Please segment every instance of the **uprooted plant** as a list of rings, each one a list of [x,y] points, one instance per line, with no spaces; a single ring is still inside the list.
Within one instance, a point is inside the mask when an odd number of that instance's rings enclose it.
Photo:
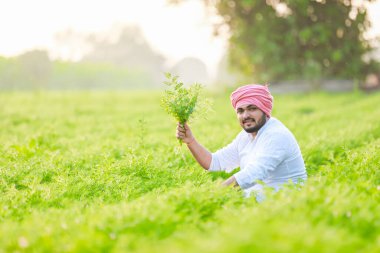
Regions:
[[[202,88],[201,84],[196,83],[186,88],[184,84],[178,80],[179,76],[174,76],[169,73],[165,73],[167,80],[164,82],[168,87],[161,101],[162,107],[171,115],[182,125],[189,121],[190,119],[194,117],[194,112],[200,113],[200,107],[205,108],[207,107],[205,105],[206,101],[200,101],[200,95]]]

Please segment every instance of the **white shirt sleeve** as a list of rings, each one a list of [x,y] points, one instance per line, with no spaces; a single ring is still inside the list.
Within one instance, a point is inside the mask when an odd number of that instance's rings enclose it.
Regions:
[[[281,162],[283,162],[287,153],[286,147],[288,142],[287,138],[281,134],[275,135],[262,137],[263,143],[261,143],[260,148],[255,154],[247,165],[244,169],[234,174],[235,179],[241,188],[244,189],[251,187],[256,184],[258,180],[262,181],[268,177],[269,172],[275,170]]]
[[[209,170],[207,171],[225,171],[230,172],[234,169],[238,167],[239,167],[239,159],[238,144],[241,137],[240,133],[230,144],[214,153],[212,153],[212,159]]]

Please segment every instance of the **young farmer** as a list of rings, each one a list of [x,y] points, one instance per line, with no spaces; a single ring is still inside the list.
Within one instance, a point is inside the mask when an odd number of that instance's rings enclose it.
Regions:
[[[257,182],[261,181],[268,186],[278,190],[282,184],[292,181],[296,183],[300,180],[306,180],[307,176],[304,163],[300,149],[294,136],[279,120],[271,116],[273,102],[273,98],[266,86],[258,85],[247,85],[239,88],[231,94],[230,98],[240,124],[243,129],[230,144],[214,153],[211,153],[196,140],[187,124],[184,125],[178,124],[177,128],[176,137],[186,143],[192,154],[200,165],[205,169],[209,171],[225,171],[230,172],[235,168],[240,167],[240,171],[236,173],[225,181],[223,185],[227,186],[231,185],[240,187],[244,190],[245,196],[249,196],[253,190],[257,196],[258,201],[264,196],[261,193],[263,186]]]

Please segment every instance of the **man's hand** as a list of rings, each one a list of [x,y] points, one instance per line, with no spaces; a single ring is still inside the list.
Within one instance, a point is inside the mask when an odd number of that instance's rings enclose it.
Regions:
[[[178,123],[177,127],[176,136],[178,139],[187,144],[187,146],[198,163],[207,171],[210,167],[212,159],[212,154],[200,144],[197,142],[192,133],[189,127],[186,123],[182,125],[182,124]]]
[[[234,176],[231,176],[231,177],[227,179],[227,180],[222,183],[222,186],[226,186],[224,187],[231,186],[235,187],[239,186]]]
[[[193,135],[187,123],[184,123],[183,125],[180,123],[179,122],[177,126],[176,137],[179,139],[183,142],[187,144],[189,144],[195,140]]]

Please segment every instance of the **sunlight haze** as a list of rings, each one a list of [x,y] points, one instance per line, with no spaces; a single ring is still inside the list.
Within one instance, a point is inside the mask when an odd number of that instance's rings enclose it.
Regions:
[[[33,48],[48,49],[52,58],[78,60],[79,56],[70,57],[69,52],[63,52],[56,49],[54,37],[58,33],[69,29],[76,32],[89,33],[107,32],[115,26],[130,25],[138,25],[142,30],[148,41],[155,50],[168,58],[170,64],[188,56],[196,57],[205,62],[211,73],[213,67],[218,63],[225,49],[225,39],[213,37],[212,32],[212,26],[206,15],[204,5],[199,1],[190,1],[178,6],[170,6],[163,0],[122,1],[118,0],[102,1],[91,1],[87,0],[77,1],[72,0],[64,1],[39,0],[31,1],[16,0],[14,1],[0,1],[0,29],[2,33],[2,41],[0,45],[0,55],[12,56]]]
[[[5,1],[0,0],[0,29],[2,36],[0,47],[0,55],[7,56],[13,56],[32,49],[47,49],[53,59],[80,60],[83,53],[80,48],[75,53],[58,48],[55,37],[59,32],[70,30],[80,33],[100,33],[110,31],[114,27],[126,25],[138,25],[142,30],[144,35],[153,48],[168,59],[168,63],[172,64],[188,56],[199,58],[206,64],[211,75],[215,74],[215,69],[226,49],[226,38],[213,37],[212,19],[205,10],[202,1],[195,0],[187,1],[183,4],[176,6],[168,5],[165,0],[142,0],[138,1],[128,0],[93,1],[87,0],[76,1],[72,0],[63,1],[51,0],[36,0],[32,1],[22,0]],[[369,34],[371,37],[380,34],[380,3],[377,1],[368,8],[373,27]]]

